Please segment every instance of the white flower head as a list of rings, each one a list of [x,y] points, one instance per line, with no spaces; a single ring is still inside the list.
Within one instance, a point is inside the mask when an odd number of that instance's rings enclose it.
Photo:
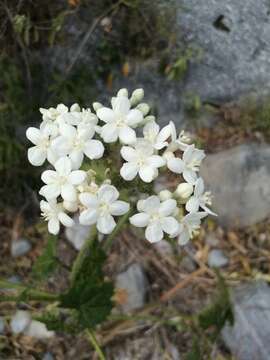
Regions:
[[[142,112],[137,109],[130,109],[131,105],[129,99],[125,96],[118,96],[112,99],[112,109],[105,107],[99,108],[97,111],[97,115],[99,119],[106,123],[101,130],[101,136],[106,143],[111,143],[117,141],[118,137],[123,144],[130,144],[135,143],[136,139],[136,134],[133,128],[137,127],[143,120],[143,116]]]
[[[102,158],[104,151],[104,147],[101,141],[92,139],[95,133],[95,130],[93,126],[84,124],[80,124],[77,128],[67,124],[61,124],[59,128],[60,136],[53,140],[52,145],[54,152],[63,156],[69,155],[72,165],[72,169],[78,169],[81,165],[83,161],[84,155],[85,155],[92,160]]]
[[[199,167],[201,163],[205,156],[205,154],[203,150],[196,149],[194,144],[187,146],[183,154],[183,158],[172,156],[167,157],[167,165],[170,170],[175,173],[182,174],[185,181],[193,185],[194,185],[197,179],[197,172],[199,171]],[[164,156],[166,159],[166,154]]]
[[[198,212],[194,213],[190,213],[186,215],[181,219],[180,224],[178,240],[179,245],[184,245],[197,234],[200,227],[201,221],[201,219],[207,216],[207,212]]]
[[[115,187],[111,185],[102,185],[99,189],[96,194],[88,193],[80,193],[79,198],[81,203],[85,208],[80,215],[79,220],[82,225],[92,225],[96,223],[98,231],[104,234],[108,234],[112,232],[116,225],[115,221],[113,216],[120,216],[124,214],[129,211],[129,203],[119,200],[119,193]]]
[[[190,197],[186,204],[186,210],[191,213],[197,213],[200,207],[206,212],[212,215],[216,216],[217,214],[210,210],[207,205],[211,205],[212,204],[211,197],[211,193],[209,192],[204,192],[204,183],[202,178],[198,178],[196,182],[195,181],[194,191],[194,195]]]
[[[64,114],[68,113],[68,107],[67,107],[63,104],[59,104],[56,108],[52,108],[52,107],[48,109],[41,108],[39,109],[42,115],[43,120],[40,126],[41,129],[45,132],[54,137],[58,135],[58,121],[60,116]]]
[[[41,214],[43,218],[47,221],[48,221],[48,230],[50,233],[55,235],[59,233],[60,227],[60,223],[67,227],[69,227],[73,226],[74,222],[72,218],[65,213],[65,210],[62,203],[57,203],[55,199],[53,199],[49,201],[48,202],[43,200],[40,202]]]
[[[170,125],[165,126],[164,128],[160,130],[160,126],[154,121],[151,121],[147,122],[143,129],[144,140],[145,139],[151,143],[153,147],[157,150],[161,150],[162,149],[168,145],[167,141],[171,134],[171,130]]]
[[[161,203],[159,197],[154,195],[147,198],[147,199],[138,201],[137,207],[140,212],[134,215],[129,219],[131,224],[137,227],[146,227],[145,236],[148,241],[152,243],[157,242],[163,239],[164,232],[172,236],[178,233],[179,229],[179,224],[177,220],[172,216],[176,208],[177,204],[175,200],[171,199],[166,200]]]
[[[52,199],[56,199],[60,194],[65,201],[73,202],[77,200],[77,191],[76,186],[82,184],[85,179],[87,175],[85,171],[79,170],[72,171],[72,167],[71,160],[66,157],[62,157],[56,161],[55,165],[55,170],[47,170],[42,173],[41,177],[42,181],[46,184],[41,188],[40,193],[44,197],[49,200]]]
[[[34,127],[29,127],[26,132],[26,136],[35,146],[32,147],[28,149],[28,159],[31,164],[35,166],[39,166],[43,164],[44,163],[46,159],[52,164],[57,160],[57,155],[53,151],[51,146],[51,142],[50,135],[46,132]]]
[[[138,139],[134,147],[126,146],[121,147],[121,155],[127,162],[123,164],[123,165],[120,171],[121,177],[128,181],[132,180],[136,177],[137,173],[143,181],[148,183],[158,176],[158,168],[165,165],[165,161],[162,157],[158,155],[154,155],[154,149],[152,145],[147,141],[143,139]]]

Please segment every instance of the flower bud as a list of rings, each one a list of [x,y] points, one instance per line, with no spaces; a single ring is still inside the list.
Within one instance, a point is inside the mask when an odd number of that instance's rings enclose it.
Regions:
[[[149,105],[145,103],[140,103],[142,104],[139,104],[136,108],[142,112],[145,117],[148,113],[149,113],[150,109]]]
[[[177,198],[182,201],[186,201],[191,195],[193,192],[193,185],[192,185],[188,183],[182,183],[178,185],[176,190],[175,193],[174,193]]]
[[[102,104],[98,102],[95,102],[92,104],[95,111],[96,111],[103,107],[103,105]]]
[[[68,201],[64,201],[63,204],[64,209],[66,209],[68,211],[72,212],[76,212],[78,209],[78,203],[77,201],[73,202]]]
[[[125,88],[123,88],[119,90],[117,94],[117,97],[122,97],[120,96],[127,97],[128,97],[128,90]]]
[[[70,111],[73,112],[80,112],[81,110],[81,109],[78,103],[73,104],[70,108]]]
[[[172,193],[168,190],[165,189],[165,190],[160,191],[158,195],[161,201],[164,201],[172,198]]]
[[[151,122],[151,121],[155,121],[156,119],[157,118],[153,115],[149,115],[144,118],[144,123]]]
[[[134,106],[138,104],[140,102],[141,102],[144,96],[144,90],[141,88],[140,88],[133,91],[130,101],[132,106]]]

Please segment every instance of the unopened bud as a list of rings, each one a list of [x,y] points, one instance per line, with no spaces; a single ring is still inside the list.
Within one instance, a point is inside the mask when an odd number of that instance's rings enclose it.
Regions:
[[[72,105],[70,109],[71,112],[80,112],[81,110],[81,109],[78,103],[76,103]]]
[[[193,185],[192,185],[188,183],[182,183],[178,185],[176,190],[174,194],[180,200],[184,202],[190,197],[193,192]]]
[[[161,201],[164,201],[172,198],[172,193],[168,190],[164,190],[160,191],[158,195]]]
[[[125,88],[123,88],[119,90],[117,94],[117,97],[122,97],[120,96],[124,97],[128,97],[128,90]]]
[[[98,102],[95,102],[92,104],[95,111],[96,111],[103,107],[103,105],[102,104]]]
[[[138,88],[140,89],[137,89],[132,93],[130,101],[132,106],[134,106],[141,102],[144,96],[144,90],[142,88]]]
[[[140,103],[142,104],[139,104],[136,108],[142,112],[145,117],[148,113],[149,113],[150,109],[149,105],[145,103]]]
[[[72,212],[76,212],[78,209],[78,203],[77,201],[73,202],[68,201],[64,201],[63,203],[63,207],[68,211]]]

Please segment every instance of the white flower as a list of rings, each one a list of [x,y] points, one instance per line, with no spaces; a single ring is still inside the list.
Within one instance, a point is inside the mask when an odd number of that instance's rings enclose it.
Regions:
[[[155,149],[160,150],[167,146],[169,144],[166,140],[170,137],[171,133],[171,129],[170,125],[165,126],[164,128],[160,130],[160,126],[154,121],[150,121],[144,126],[143,131],[144,139],[148,140],[152,145]]]
[[[47,170],[42,173],[41,178],[46,185],[41,188],[40,193],[43,196],[47,199],[54,199],[61,195],[64,200],[72,202],[77,200],[77,193],[76,186],[82,184],[85,179],[87,175],[85,171],[79,170],[72,171],[72,166],[71,161],[68,157],[64,157],[57,160],[55,164],[55,170]]]
[[[58,135],[58,121],[60,116],[66,113],[68,113],[68,109],[64,104],[60,104],[55,108],[51,108],[47,109],[41,108],[39,109],[42,115],[43,120],[40,126],[40,129],[52,136],[55,137]]]
[[[196,149],[194,144],[187,147],[183,154],[183,159],[176,157],[171,157],[167,158],[167,165],[170,170],[175,173],[182,174],[185,181],[193,185],[194,185],[197,179],[197,172],[199,171],[199,167],[201,163],[205,156],[205,154],[203,150]]]
[[[158,176],[158,168],[166,164],[164,160],[160,155],[154,155],[154,149],[151,144],[147,141],[140,139],[139,138],[137,142],[134,147],[124,146],[120,150],[122,158],[128,162],[124,163],[120,171],[121,176],[126,180],[129,181],[133,180],[139,172],[140,178],[145,182],[150,182]]]
[[[94,127],[90,125],[82,124],[78,125],[77,129],[71,125],[65,124],[61,124],[59,128],[60,136],[53,140],[52,145],[54,152],[62,156],[68,155],[71,160],[73,169],[78,169],[81,165],[83,161],[84,155],[85,155],[92,160],[102,158],[104,151],[104,147],[102,143],[98,140],[92,139],[95,133]]]
[[[193,192],[193,185],[188,183],[180,183],[177,187],[174,193],[176,197],[185,202],[191,196]]]
[[[140,212],[134,215],[129,219],[131,224],[137,227],[146,227],[145,236],[148,241],[152,243],[157,242],[163,239],[164,232],[170,235],[177,234],[179,229],[179,224],[177,220],[172,216],[176,208],[177,204],[175,200],[169,199],[161,203],[158,196],[151,196],[145,200],[140,200],[137,205],[137,207]]]
[[[197,234],[200,227],[201,221],[201,219],[207,216],[207,212],[198,212],[196,213],[190,213],[184,216],[181,220],[179,225],[180,225],[179,231],[178,242],[181,245],[185,245],[189,240],[193,238],[193,236]]]
[[[206,212],[210,214],[215,216],[217,215],[208,208],[207,205],[211,205],[211,193],[209,192],[204,192],[204,183],[202,178],[198,178],[195,184],[194,191],[194,195],[187,201],[186,206],[186,210],[191,213],[195,213],[198,211],[200,207]]]
[[[58,123],[61,124],[66,124],[75,126],[82,125],[96,126],[98,122],[98,119],[96,115],[92,113],[90,109],[89,108],[87,109],[82,109],[82,111],[71,111],[63,114],[58,117]]]
[[[32,147],[28,149],[28,159],[31,164],[35,166],[39,166],[43,164],[47,158],[52,165],[57,159],[56,155],[53,151],[51,147],[51,142],[49,134],[37,128],[31,127],[29,128],[28,128],[26,132],[26,136],[35,146]]]
[[[13,333],[18,334],[24,331],[30,323],[31,321],[31,317],[29,313],[29,312],[21,310],[17,310],[15,314],[12,318],[10,322],[10,326]]]
[[[162,190],[158,193],[158,195],[161,201],[164,201],[172,198],[173,195],[172,192],[166,189]]]
[[[112,99],[112,109],[105,107],[103,107],[97,110],[97,117],[106,123],[101,130],[101,136],[105,142],[109,143],[114,142],[119,138],[122,143],[127,144],[133,144],[136,140],[136,133],[132,128],[136,127],[143,119],[143,115],[142,112],[136,109],[130,109],[130,102],[128,98],[124,96],[119,96]]]
[[[52,234],[57,235],[60,229],[60,223],[67,227],[73,226],[74,222],[71,217],[70,217],[66,214],[62,203],[57,203],[55,199],[49,201],[48,202],[43,200],[40,202],[41,214],[48,223],[48,231]]]
[[[117,200],[119,196],[119,193],[115,187],[111,185],[102,185],[99,189],[96,195],[89,193],[83,193],[79,195],[80,202],[83,204],[86,209],[81,212],[79,219],[82,225],[91,225],[96,223],[98,231],[104,234],[108,234],[112,232],[116,225],[115,221],[113,216],[119,216],[125,214],[129,209],[129,204],[123,201]]]
[[[171,142],[168,148],[169,151],[173,151],[174,152],[177,150],[185,151],[188,146],[189,146],[191,139],[185,134],[184,130],[180,131],[180,132],[177,138],[177,133],[175,125],[172,121],[169,124],[171,132]]]

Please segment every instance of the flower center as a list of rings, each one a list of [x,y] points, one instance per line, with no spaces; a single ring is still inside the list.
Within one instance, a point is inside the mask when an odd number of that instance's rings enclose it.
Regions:
[[[101,204],[100,202],[99,209],[100,215],[104,215],[108,214],[110,209],[110,205],[108,203],[104,202],[102,202]]]

